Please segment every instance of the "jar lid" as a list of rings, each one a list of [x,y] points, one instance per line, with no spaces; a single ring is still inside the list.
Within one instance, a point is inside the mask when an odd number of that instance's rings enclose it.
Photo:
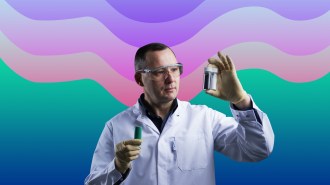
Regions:
[[[218,68],[210,67],[205,67],[204,70],[205,72],[218,73]]]

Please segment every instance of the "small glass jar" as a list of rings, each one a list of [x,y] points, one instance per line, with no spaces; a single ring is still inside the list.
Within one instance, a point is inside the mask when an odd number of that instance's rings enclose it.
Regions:
[[[205,90],[209,89],[216,90],[217,88],[217,80],[218,68],[208,66],[204,68],[204,84],[203,89]]]

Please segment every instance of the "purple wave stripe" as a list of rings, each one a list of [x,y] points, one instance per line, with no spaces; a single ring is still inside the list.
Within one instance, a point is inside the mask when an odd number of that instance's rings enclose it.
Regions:
[[[204,10],[199,10],[201,15],[210,14],[208,10],[212,8],[217,11],[212,11],[213,16],[217,17],[225,13],[234,9],[250,6],[258,6],[268,8],[289,19],[300,20],[304,20],[317,17],[328,11],[330,7],[329,1],[323,0],[309,1],[311,0],[289,0],[291,1],[283,0],[270,1],[250,0],[208,0],[200,1],[202,0],[188,1],[166,0],[159,1],[149,0],[138,0],[140,1],[132,0],[107,0],[111,6],[113,6],[118,12],[131,19],[143,22],[162,22],[174,20],[186,15],[195,9],[199,8],[201,3],[209,3],[208,9],[204,6]]]
[[[123,15],[133,20],[144,22],[161,22],[170,21],[181,17],[186,15],[198,7],[202,3],[206,0],[191,0],[187,1],[181,0],[156,0],[158,1],[152,0],[138,0],[140,1],[132,0],[107,0],[108,3],[115,9]]]
[[[330,12],[317,19],[305,21],[293,21],[285,19],[266,9],[262,8],[244,8],[229,13],[219,18],[212,22],[200,32],[192,38],[184,43],[173,47],[179,61],[190,64],[185,69],[185,74],[188,74],[195,70],[198,66],[216,51],[241,42],[254,41],[266,42],[290,54],[299,55],[311,54],[320,51],[329,45],[330,41],[329,32],[330,34]],[[86,17],[77,19],[56,21],[37,21],[28,19],[9,8],[4,8],[2,12],[3,16],[0,17],[0,27],[2,32],[13,42],[22,49],[36,55],[59,55],[82,52],[92,52],[98,55],[110,65],[114,69],[122,75],[129,79],[133,80],[134,69],[132,64],[134,55],[137,48],[122,42],[95,19]],[[246,23],[245,19],[252,20]]]
[[[82,53],[68,55],[54,56],[35,56],[21,50],[0,32],[0,56],[10,68],[23,77],[31,81],[38,82],[59,82],[83,79],[91,79],[97,82],[118,100],[129,106],[134,104],[139,95],[142,91],[140,87],[134,82],[123,77],[105,63],[101,58],[94,54],[86,52]],[[224,49],[223,53],[230,55],[234,62],[237,70],[256,68],[267,70],[286,80],[296,82],[308,82],[322,77],[330,71],[330,63],[328,62],[330,57],[330,47],[319,53],[307,56],[294,56],[286,54],[267,44],[263,43],[256,43],[243,43]],[[181,79],[181,88],[179,98],[183,100],[189,100],[196,96],[201,91],[203,68],[208,64],[205,60],[196,70]],[[126,89],[130,89],[129,93]]]
[[[231,5],[233,6],[239,4],[232,2],[225,6],[217,1],[206,1],[199,6],[196,10],[187,15],[175,20],[162,23],[149,24],[135,21],[124,16],[117,11],[104,0],[95,0],[94,5],[89,1],[83,0],[88,3],[90,9],[87,12],[81,11],[87,8],[82,8],[76,7],[72,10],[74,6],[78,6],[80,5],[65,4],[60,8],[58,7],[61,16],[67,14],[72,15],[68,12],[74,12],[75,15],[80,14],[83,16],[89,16],[97,19],[101,22],[118,37],[126,43],[136,46],[140,46],[146,43],[157,41],[166,43],[171,46],[178,44],[185,41],[194,35],[213,20],[228,11],[232,10],[232,8],[225,8]],[[321,1],[317,3],[313,1],[314,5],[305,4],[302,15],[307,15],[311,12],[318,11],[324,8],[327,10],[329,9],[329,3]],[[24,9],[25,15],[31,17],[30,14],[34,15],[37,14],[36,18],[40,15],[38,10],[43,8],[37,4],[37,8],[33,8],[32,3],[27,3],[24,5],[31,7],[30,9],[16,8],[20,10]],[[291,12],[297,12],[297,8],[300,5],[299,2],[296,8],[292,9],[282,8],[286,11]],[[20,1],[15,4],[16,7],[22,7],[22,2]],[[313,9],[315,4],[319,4],[318,8]],[[254,20],[245,19],[246,23]],[[227,10],[225,11],[221,11],[221,7]],[[12,3],[17,1],[8,1]],[[152,15],[156,18],[158,16]],[[283,5],[277,5],[280,7]],[[327,11],[321,11],[324,13]],[[235,7],[239,8],[240,6]]]
[[[328,0],[289,0],[291,1],[283,0],[270,1],[250,0],[192,0],[188,1],[166,0],[159,1],[149,0],[106,0],[46,0],[27,0],[23,1],[19,0],[5,0],[10,4],[18,11],[28,17],[35,19],[49,20],[75,18],[85,16],[104,15],[100,17],[100,21],[106,20],[110,17],[117,16],[116,12],[130,19],[142,22],[166,22],[186,16],[191,13],[197,14],[190,18],[193,20],[200,20],[194,16],[203,16],[207,23],[213,19],[229,11],[239,8],[251,6],[256,6],[268,8],[289,19],[298,20],[305,20],[315,18],[327,12],[330,8],[330,4]],[[99,8],[104,5],[104,2],[108,2],[111,8],[104,6],[108,9]],[[102,10],[105,12],[100,12]]]

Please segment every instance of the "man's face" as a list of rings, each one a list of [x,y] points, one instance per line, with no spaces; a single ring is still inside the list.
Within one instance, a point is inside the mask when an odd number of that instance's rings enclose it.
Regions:
[[[179,89],[180,76],[174,77],[171,73],[167,73],[163,79],[159,80],[155,80],[151,78],[150,73],[142,73],[142,80],[144,87],[145,98],[149,103],[156,104],[167,103],[175,99],[177,96]],[[176,64],[177,62],[176,58],[172,51],[168,47],[167,49],[158,51],[151,51],[147,52],[146,57],[146,64],[147,68],[152,69],[163,66],[171,65],[172,64]]]

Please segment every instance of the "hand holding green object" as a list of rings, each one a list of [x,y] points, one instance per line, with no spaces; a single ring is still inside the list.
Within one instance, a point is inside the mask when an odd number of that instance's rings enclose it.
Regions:
[[[142,140],[138,139],[132,139],[130,140],[126,140],[116,144],[115,159],[115,168],[123,174],[127,169],[131,167],[131,162],[139,157],[141,147],[140,146],[142,142]]]

